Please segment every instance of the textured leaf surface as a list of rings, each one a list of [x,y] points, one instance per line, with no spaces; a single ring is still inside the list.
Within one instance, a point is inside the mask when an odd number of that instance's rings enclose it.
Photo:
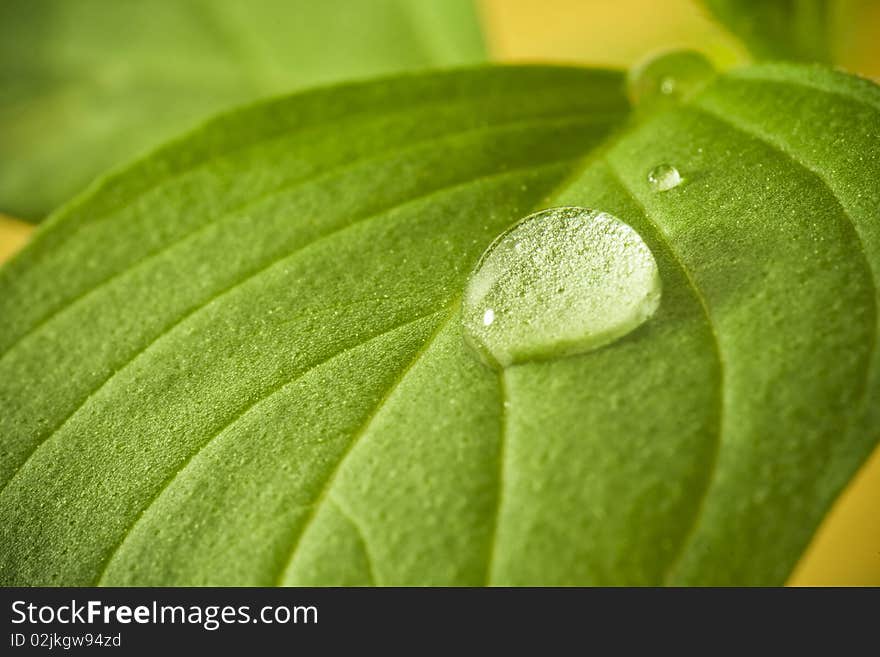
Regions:
[[[704,4],[717,19],[743,40],[750,50],[758,57],[768,59],[789,59],[818,62],[831,62],[831,38],[837,1],[828,0],[703,0]]]
[[[5,0],[0,5],[0,211],[38,220],[77,192],[96,175],[154,145],[219,109],[263,96],[319,83],[414,68],[480,61],[484,52],[471,0],[375,0],[353,3],[348,0],[152,0],[148,2],[117,2],[105,0]]]
[[[5,584],[777,584],[783,582],[829,504],[876,442],[880,421],[875,270],[880,262],[880,92],[866,82],[819,69],[765,65],[720,76],[686,104],[629,121],[620,74],[576,69],[502,68],[413,77],[307,93],[222,117],[115,177],[56,216],[0,275],[0,433],[0,576]],[[580,205],[609,211],[639,230],[660,264],[664,293],[658,313],[632,335],[592,353],[508,368],[501,376],[473,359],[460,336],[458,300],[468,273],[485,247],[519,217],[552,205]],[[645,173],[661,161],[677,165],[686,181],[664,194],[652,191]]]

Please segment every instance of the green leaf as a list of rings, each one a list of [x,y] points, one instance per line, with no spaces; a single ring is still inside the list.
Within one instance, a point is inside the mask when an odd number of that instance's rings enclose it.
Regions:
[[[102,0],[4,0],[0,8],[0,211],[39,220],[109,168],[132,158],[220,109],[265,96],[332,81],[431,66],[482,61],[484,52],[472,0],[373,0],[356,4],[346,0],[153,0],[149,2],[110,2]]]
[[[718,20],[744,41],[753,54],[762,59],[787,59],[831,63],[831,42],[836,2],[832,0],[703,0],[703,3]]]
[[[880,90],[870,83],[821,69],[779,65],[743,69],[715,79],[681,104],[629,119],[621,74],[570,68],[496,68],[408,77],[306,93],[228,114],[122,172],[55,216],[0,274],[0,486],[0,581],[5,584],[777,584],[784,581],[830,503],[877,441],[880,424],[876,273],[880,257]],[[487,245],[521,216],[557,204],[609,211],[636,229],[655,253],[664,294],[655,316],[623,339],[590,353],[509,367],[499,375],[472,356],[461,335],[458,302],[468,274]],[[660,163],[676,165],[685,180],[670,191],[654,192],[646,173]]]

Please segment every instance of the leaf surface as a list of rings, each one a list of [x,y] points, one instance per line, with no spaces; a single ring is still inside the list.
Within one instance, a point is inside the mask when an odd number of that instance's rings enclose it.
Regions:
[[[157,0],[146,3],[96,0],[4,0],[0,12],[0,211],[39,220],[104,171],[159,143],[218,110],[272,94],[333,81],[417,68],[481,61],[485,55],[471,0],[373,0],[356,4],[343,0],[187,0]]]
[[[880,91],[866,82],[821,69],[769,64],[721,75],[684,104],[631,118],[618,73],[567,68],[489,68],[400,78],[295,95],[224,116],[117,175],[55,216],[21,254],[0,271],[0,487],[0,578],[4,584],[778,584],[784,581],[829,505],[879,439],[876,272],[880,258]],[[586,354],[492,371],[473,358],[460,335],[459,298],[469,272],[488,243],[525,214],[555,205],[580,205],[610,212],[640,231],[658,261],[665,291],[656,316],[619,342]],[[646,173],[660,162],[678,166],[685,182],[668,192],[654,192]]]

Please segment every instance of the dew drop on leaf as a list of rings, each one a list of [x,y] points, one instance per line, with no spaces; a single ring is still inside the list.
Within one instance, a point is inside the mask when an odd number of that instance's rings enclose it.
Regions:
[[[582,353],[610,343],[629,333],[651,317],[660,303],[661,283],[656,263],[650,249],[634,229],[608,213],[576,207],[563,207],[545,210],[529,216],[498,238],[487,250],[468,280],[462,303],[462,321],[465,340],[483,361],[494,367],[504,367],[524,361],[545,359]]]
[[[672,189],[680,185],[683,179],[678,169],[673,165],[666,163],[661,163],[650,170],[647,177],[649,182],[654,190],[660,192]]]
[[[702,54],[692,51],[683,50],[663,53],[633,67],[628,75],[627,84],[628,95],[633,103],[638,105],[660,100],[674,99],[679,100],[692,94],[700,88],[716,74],[712,65]]]

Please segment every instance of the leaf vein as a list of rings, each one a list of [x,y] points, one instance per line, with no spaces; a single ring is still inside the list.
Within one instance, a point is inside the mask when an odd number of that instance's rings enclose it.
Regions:
[[[485,579],[485,586],[491,585],[497,561],[498,542],[498,533],[501,517],[506,479],[505,473],[507,465],[507,436],[508,428],[507,417],[508,395],[505,370],[501,370],[498,375],[498,381],[500,401],[499,420],[499,440],[497,474],[497,481],[496,506],[492,524]]]
[[[835,90],[819,84],[815,84],[803,79],[799,80],[787,77],[765,76],[758,75],[750,70],[748,75],[738,74],[735,70],[728,74],[734,79],[745,82],[753,81],[798,88],[843,99],[876,112],[880,109],[880,102],[874,102],[865,97],[861,97],[841,90]],[[869,85],[867,87],[875,95],[876,89]]]
[[[189,176],[233,155],[258,151],[268,144],[292,137],[351,123],[358,120],[369,121],[374,118],[384,121],[391,117],[410,115],[415,110],[475,106],[479,107],[486,99],[482,92],[449,101],[416,102],[401,110],[392,112],[374,108],[349,114],[333,120],[301,125],[284,125],[282,129],[270,131],[253,141],[223,149],[195,162],[190,163],[134,193],[119,203],[129,205],[138,201],[152,192]],[[211,130],[225,130],[224,123],[232,118],[241,119],[251,108],[228,110],[194,125],[188,131],[130,163],[119,172],[113,171],[98,177],[80,196],[85,199],[103,191],[123,175],[129,175],[140,163],[153,159],[157,159],[169,151],[173,152],[202,133]],[[49,228],[82,210],[82,206],[87,206],[87,200],[79,201],[75,199],[58,213],[54,214],[44,222],[43,226]],[[67,239],[73,237],[86,225],[92,225],[114,218],[119,208],[113,207],[76,226]],[[486,95],[496,101],[507,99],[512,105],[521,95],[533,95],[534,89],[525,94],[518,92],[498,95],[489,90]],[[295,94],[289,98],[282,98],[275,102],[279,104],[294,97],[313,96],[327,93],[328,88],[320,88],[304,94]],[[590,116],[617,117],[620,113],[606,110],[601,112],[591,112]],[[269,104],[265,101],[258,101],[256,106]]]
[[[285,184],[255,198],[229,208],[215,218],[128,265],[72,297],[16,338],[0,355],[0,362],[20,344],[66,311],[118,279],[158,259],[176,247],[195,239],[213,229],[219,224],[239,213],[258,206],[271,199],[284,195],[308,185],[331,180],[340,175],[369,164],[382,162],[409,152],[416,152],[432,144],[439,144],[445,141],[482,135],[523,127],[572,122],[588,124],[594,122],[574,114],[562,114],[532,119],[498,123],[492,126],[447,133],[434,138],[411,142],[405,147],[384,151],[378,156],[360,158],[342,165],[331,168],[319,174],[297,180],[290,184]]]
[[[422,202],[426,199],[481,181],[500,179],[510,176],[520,175],[525,171],[533,172],[543,167],[527,166],[469,179],[463,183],[442,187],[420,196],[412,197],[403,202],[330,232],[300,247],[273,260],[266,265],[213,295],[168,325],[155,337],[131,356],[91,391],[75,409],[68,415],[43,439],[37,443],[26,458],[10,475],[8,480],[0,489],[0,496],[42,445],[52,439],[88,402],[93,397],[113,381],[118,375],[152,347],[170,334],[181,325],[211,304],[263,274],[277,264],[321,242],[337,236],[354,227],[385,216],[387,213],[411,203]],[[561,160],[545,163],[544,167],[557,166],[569,160]]]
[[[245,406],[183,461],[179,468],[167,479],[150,499],[127,529],[104,562],[104,566],[95,580],[95,585],[99,585],[113,559],[148,511],[163,495],[195,459],[219,437],[232,428],[253,410],[289,386],[297,382],[319,367],[328,363],[341,356],[393,332],[412,325],[430,317],[436,316],[444,311],[440,310],[431,312],[386,329],[350,347],[337,351],[326,358],[309,366],[306,370],[297,373],[293,378],[285,380],[274,386],[251,403]]]
[[[435,342],[438,337],[456,315],[458,308],[458,298],[449,305],[450,310],[447,318],[439,323],[433,332],[426,340],[408,364],[402,369],[377,403],[375,407],[352,437],[340,456],[317,495],[309,513],[297,535],[281,568],[275,579],[275,585],[280,587],[283,583],[285,576],[292,566],[308,530],[316,518],[319,510],[330,494],[332,488],[344,464],[362,438],[369,430],[382,409],[409,374]]]
[[[680,562],[695,534],[703,514],[711,485],[717,473],[718,458],[723,438],[724,416],[724,387],[725,369],[719,333],[712,319],[705,296],[697,284],[692,274],[657,221],[651,218],[646,207],[637,197],[621,176],[606,159],[606,167],[612,177],[628,195],[638,207],[647,221],[653,226],[658,237],[663,243],[686,280],[700,306],[711,337],[719,370],[718,397],[718,417],[709,472],[706,477],[706,482],[691,523],[683,538],[678,551],[673,555],[661,580],[664,584],[668,584],[677,566]]]
[[[339,498],[331,493],[328,500],[335,506],[338,511],[348,522],[358,535],[367,565],[369,578],[372,586],[382,586],[378,577],[365,532],[361,528],[360,523],[356,521],[353,514],[349,512]]]
[[[720,123],[737,132],[760,142],[782,156],[817,180],[839,207],[841,216],[845,218],[844,224],[850,228],[858,246],[858,250],[872,287],[871,303],[871,312],[874,319],[874,329],[871,334],[864,374],[859,394],[861,407],[867,404],[872,371],[874,365],[878,334],[880,330],[880,307],[878,307],[878,296],[880,296],[880,287],[877,282],[877,272],[868,255],[867,248],[858,223],[846,209],[823,173],[797,157],[788,147],[750,125],[745,125],[742,119],[736,119],[718,114],[715,110],[707,107],[691,105],[690,108],[696,112]]]

